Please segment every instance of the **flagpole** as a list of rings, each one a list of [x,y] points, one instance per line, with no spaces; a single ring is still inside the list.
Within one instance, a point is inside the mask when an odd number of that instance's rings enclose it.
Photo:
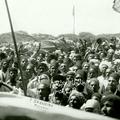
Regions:
[[[20,61],[20,57],[18,52],[16,40],[13,27],[12,23],[12,19],[11,18],[9,9],[8,5],[7,0],[5,0],[5,3],[7,11],[9,21],[10,25],[11,31],[12,36],[15,49],[15,50],[17,57],[19,68],[22,81],[24,93],[25,97],[27,95],[26,91],[27,91],[26,87],[25,82],[23,79],[22,68],[21,70]]]
[[[75,34],[75,6],[73,4],[73,34]]]

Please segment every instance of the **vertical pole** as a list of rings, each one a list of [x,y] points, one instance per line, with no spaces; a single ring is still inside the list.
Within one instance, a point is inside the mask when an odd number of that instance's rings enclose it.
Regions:
[[[8,5],[7,0],[5,0],[5,3],[7,11],[9,21],[10,25],[11,31],[12,36],[15,49],[15,50],[17,57],[19,68],[22,81],[24,92],[25,97],[27,95],[26,91],[26,87],[25,82],[23,79],[22,68],[21,70],[20,61],[20,57],[18,52],[16,40],[13,27],[11,18],[9,9]]]
[[[73,4],[73,34],[75,34],[75,6]]]

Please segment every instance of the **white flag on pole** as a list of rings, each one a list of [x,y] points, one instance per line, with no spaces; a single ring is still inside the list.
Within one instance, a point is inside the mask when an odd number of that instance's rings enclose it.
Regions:
[[[113,4],[114,2],[113,7],[113,8],[115,11],[120,13],[120,0],[114,0]]]

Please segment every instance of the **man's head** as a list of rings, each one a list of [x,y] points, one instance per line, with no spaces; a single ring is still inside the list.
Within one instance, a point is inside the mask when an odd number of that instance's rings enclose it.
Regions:
[[[115,95],[109,95],[107,96],[102,99],[101,112],[103,115],[113,117],[120,119],[120,97],[119,97]]]
[[[82,78],[81,74],[76,74],[75,76],[74,83],[75,87],[76,86],[81,83],[82,83]]]
[[[112,58],[114,54],[114,50],[113,49],[109,49],[108,52],[107,57],[108,59],[112,59]]]
[[[85,62],[84,62],[82,66],[83,70],[83,71],[88,72],[89,68],[89,63]]]
[[[12,67],[18,68],[18,63],[16,59],[15,58],[13,64],[12,62]]]
[[[15,68],[10,68],[9,71],[9,75],[10,79],[15,79],[17,76],[18,70]]]
[[[46,74],[41,74],[39,77],[40,83],[47,84],[49,87],[51,82],[49,76]]]
[[[58,55],[58,63],[63,63],[64,56],[65,55],[62,54]]]
[[[88,79],[89,79],[97,77],[97,70],[93,67],[91,67],[88,72],[88,77],[87,75]]]
[[[72,86],[68,85],[70,86],[67,86],[64,88],[64,92],[67,97],[69,97],[70,93],[71,95],[72,90]]]
[[[49,68],[51,75],[55,75],[58,71],[59,64],[57,63],[59,62],[54,61],[50,63],[50,68]]]
[[[60,75],[55,75],[57,76],[53,76],[53,80],[52,89],[54,91],[61,91],[63,87],[63,81],[65,81],[65,77],[64,77]]]
[[[87,100],[87,101],[85,105],[85,111],[88,112],[99,113],[100,111],[100,105],[99,101],[98,101],[94,99],[91,99]]]
[[[38,96],[40,100],[44,100],[47,99],[50,93],[50,87],[46,84],[40,83],[37,88],[37,90]]]
[[[73,82],[75,77],[75,73],[72,71],[68,71],[66,76],[66,80],[69,82]]]
[[[34,70],[34,66],[32,64],[28,64],[26,68],[26,73],[29,77],[29,74],[31,76],[32,75]]]
[[[67,65],[65,63],[61,63],[59,66],[60,73],[61,72],[66,72],[67,70]]]
[[[25,69],[28,63],[28,59],[24,57],[24,58],[21,59],[21,67]]]
[[[9,61],[7,59],[3,59],[5,60],[2,60],[1,65],[3,70],[7,70],[9,66]]]
[[[115,90],[116,90],[119,83],[119,74],[118,73],[115,73],[111,74],[108,80],[108,86],[107,86],[109,90],[113,91],[111,92],[115,92]]]
[[[100,69],[100,70],[102,74],[106,74],[106,71],[108,67],[106,64],[102,64],[101,68]]]
[[[106,70],[106,76],[108,77],[115,71],[113,69],[109,68],[107,69]]]
[[[37,67],[37,74],[39,75],[47,71],[48,70],[48,66],[44,63],[39,63]]]
[[[85,100],[84,96],[80,93],[71,93],[69,97],[68,103],[69,101],[69,106],[76,109],[80,109],[80,108],[83,104],[85,101]]]
[[[99,82],[96,78],[92,78],[91,80],[90,78],[90,82],[89,85],[92,91],[94,92],[98,92],[99,88]]]

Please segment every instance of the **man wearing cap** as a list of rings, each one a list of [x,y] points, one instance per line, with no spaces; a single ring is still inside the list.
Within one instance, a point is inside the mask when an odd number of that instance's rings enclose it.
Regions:
[[[72,71],[68,71],[66,77],[66,81],[64,85],[64,88],[69,85],[72,85],[73,87],[75,75],[75,72]]]

